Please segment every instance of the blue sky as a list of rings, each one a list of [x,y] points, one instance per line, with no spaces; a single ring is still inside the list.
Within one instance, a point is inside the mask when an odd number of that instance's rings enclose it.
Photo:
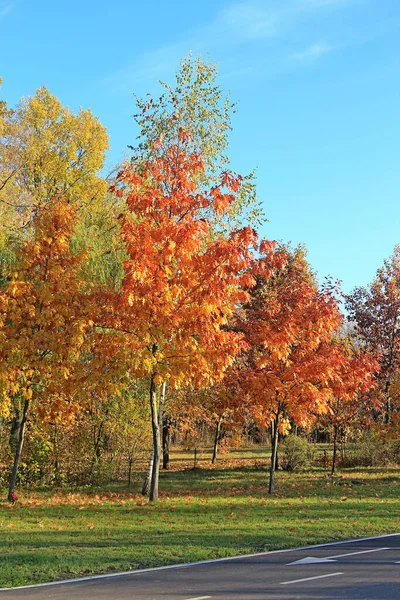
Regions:
[[[235,115],[230,152],[233,168],[244,174],[257,167],[258,193],[269,221],[260,233],[270,238],[306,244],[310,261],[321,277],[329,274],[342,280],[344,291],[367,284],[400,239],[400,0],[248,0],[241,2],[210,0],[191,3],[171,0],[147,2],[87,0],[60,2],[49,0],[0,0],[0,74],[3,78],[2,97],[12,105],[44,84],[71,108],[90,107],[109,131],[112,147],[107,160],[110,166],[127,154],[126,145],[135,143],[133,94],[157,93],[159,78],[171,82],[181,59],[190,52],[201,54],[220,64],[220,84],[239,104],[239,113]]]

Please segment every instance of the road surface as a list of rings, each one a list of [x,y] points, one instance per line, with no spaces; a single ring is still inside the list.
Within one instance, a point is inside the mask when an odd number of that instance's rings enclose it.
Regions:
[[[400,533],[392,535],[282,551],[273,552],[163,568],[138,571],[127,574],[94,577],[73,581],[4,590],[0,590],[0,600],[72,600],[274,600],[341,600],[400,600]]]

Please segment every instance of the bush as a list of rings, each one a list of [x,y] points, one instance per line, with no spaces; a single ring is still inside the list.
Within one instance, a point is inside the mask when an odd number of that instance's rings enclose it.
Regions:
[[[309,465],[313,458],[314,451],[312,445],[304,438],[294,435],[289,435],[284,440],[281,447],[281,468],[288,471],[297,471]]]
[[[372,433],[367,432],[359,439],[354,450],[349,451],[341,458],[339,463],[342,468],[371,467],[382,467],[390,465],[400,464],[400,442],[397,440],[383,440],[376,437]]]
[[[393,464],[399,465],[400,463],[400,440],[391,440],[387,443],[387,447],[390,457],[390,462]]]
[[[54,448],[52,443],[44,436],[32,437],[25,446],[24,450],[18,471],[18,483],[23,486],[39,484],[49,484],[53,483],[53,454]],[[13,456],[12,461],[15,460]]]

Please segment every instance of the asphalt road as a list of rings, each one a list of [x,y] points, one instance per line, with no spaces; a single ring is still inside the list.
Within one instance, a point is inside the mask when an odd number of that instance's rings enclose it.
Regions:
[[[63,600],[161,600],[326,600],[354,599],[371,600],[400,600],[400,533],[394,535],[284,551],[171,567],[132,572],[128,574],[98,577],[73,582],[0,590],[0,600],[40,599]]]

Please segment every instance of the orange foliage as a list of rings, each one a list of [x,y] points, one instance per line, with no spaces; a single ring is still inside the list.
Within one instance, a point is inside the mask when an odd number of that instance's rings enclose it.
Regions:
[[[331,361],[335,360],[336,365],[329,382],[330,395],[327,400],[327,410],[320,420],[322,425],[332,430],[336,436],[338,432],[343,433],[346,429],[369,424],[373,412],[381,409],[381,403],[375,394],[367,393],[377,385],[376,376],[378,369],[378,363],[372,356],[361,350],[351,349],[345,341],[338,341],[330,347],[330,351],[333,355]]]
[[[13,396],[25,400],[41,400],[37,409],[44,409],[45,403],[50,403],[52,412],[57,412],[63,406],[66,411],[70,410],[70,402],[74,392],[73,375],[85,342],[85,336],[92,326],[90,298],[80,288],[79,270],[84,255],[72,253],[69,248],[70,240],[76,221],[75,208],[61,199],[56,199],[34,220],[35,230],[33,239],[24,243],[17,254],[18,265],[5,287],[0,293],[0,381],[1,405],[4,413],[9,410]]]
[[[259,421],[265,424],[277,416],[293,418],[298,424],[307,425],[317,414],[326,412],[328,399],[331,395],[331,383],[339,381],[337,370],[343,359],[332,341],[332,336],[342,321],[333,289],[328,287],[318,290],[303,255],[297,252],[283,268],[268,281],[261,278],[254,292],[252,300],[245,308],[241,325],[251,346],[247,366],[242,373],[244,390],[250,409]]]
[[[203,169],[201,156],[183,154],[178,147],[171,147],[165,156],[157,156],[140,168],[133,166],[119,173],[119,188],[124,190],[128,212],[120,217],[122,234],[129,257],[125,264],[125,274],[114,317],[114,328],[128,333],[133,369],[137,375],[153,375],[156,383],[165,380],[173,387],[190,384],[210,385],[219,380],[238,352],[245,347],[243,334],[229,330],[226,326],[237,305],[248,300],[248,293],[244,289],[255,282],[246,272],[253,257],[250,247],[257,248],[257,234],[248,226],[227,236],[216,235],[207,216],[211,211],[221,214],[228,209],[240,184],[240,179],[227,172],[222,175],[221,184],[206,191],[198,191],[198,175]]]

